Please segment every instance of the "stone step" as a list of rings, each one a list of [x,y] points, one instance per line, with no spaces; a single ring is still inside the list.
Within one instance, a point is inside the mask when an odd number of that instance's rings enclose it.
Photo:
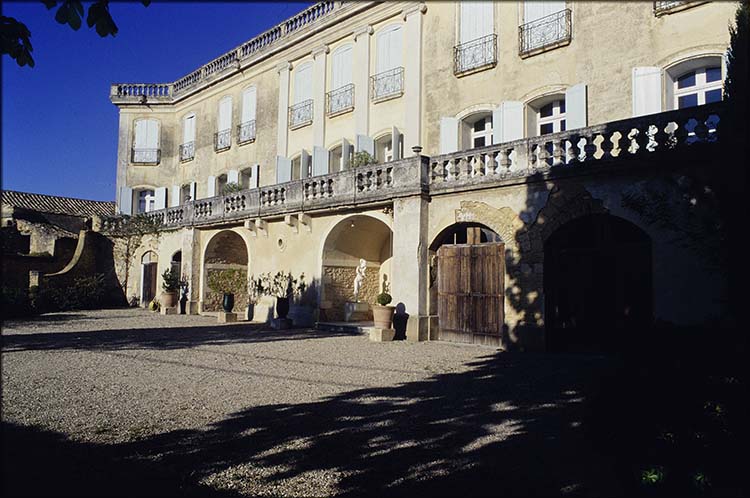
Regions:
[[[336,332],[340,332],[365,335],[369,333],[367,329],[373,326],[373,322],[316,322],[315,327],[316,330]]]

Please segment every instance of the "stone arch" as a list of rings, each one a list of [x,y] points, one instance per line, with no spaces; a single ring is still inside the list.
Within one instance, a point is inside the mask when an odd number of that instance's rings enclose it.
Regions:
[[[392,231],[390,225],[378,217],[359,214],[348,216],[336,223],[326,234],[321,251],[321,302],[322,320],[340,321],[344,319],[344,303],[353,299],[353,282],[360,259],[367,261],[367,269],[359,300],[363,302],[374,303],[376,295],[386,288],[390,288],[391,273],[390,268],[392,253]]]
[[[158,263],[158,253],[154,250],[148,249],[143,252],[138,261],[140,262],[139,293],[141,297],[141,306],[148,305],[151,301],[157,297]]]
[[[237,270],[243,273],[246,280],[247,276],[249,257],[249,251],[246,240],[234,230],[222,230],[211,237],[206,244],[202,257],[203,266],[202,279],[202,301],[201,310],[211,312],[220,311],[222,294],[209,288],[208,283],[209,273],[225,270]],[[247,285],[241,291],[235,294],[235,302],[237,307],[244,306],[247,302]]]

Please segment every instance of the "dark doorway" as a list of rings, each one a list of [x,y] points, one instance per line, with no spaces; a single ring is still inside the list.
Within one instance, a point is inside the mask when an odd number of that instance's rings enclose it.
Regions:
[[[558,351],[615,351],[621,349],[627,340],[649,324],[652,314],[652,274],[651,241],[648,235],[630,222],[607,214],[596,214],[577,219],[559,228],[545,243],[545,265],[544,278],[546,337],[548,349]]]
[[[156,294],[157,272],[158,263],[145,263],[143,266],[143,302],[147,305],[155,298]]]

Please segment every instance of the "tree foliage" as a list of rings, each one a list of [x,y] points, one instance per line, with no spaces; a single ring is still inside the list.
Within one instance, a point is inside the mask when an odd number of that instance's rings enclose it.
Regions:
[[[0,50],[3,55],[9,55],[21,67],[25,66],[34,67],[35,62],[32,56],[31,32],[25,24],[12,17],[0,16]],[[54,18],[58,23],[69,26],[75,31],[79,30],[82,24],[85,10],[82,2],[78,0],[65,0],[61,2],[53,0],[41,0],[48,10],[56,9]],[[86,23],[89,28],[94,27],[98,35],[102,37],[117,35],[118,28],[109,11],[109,0],[99,0],[90,4],[86,16]],[[152,0],[140,0],[144,6],[148,6]]]

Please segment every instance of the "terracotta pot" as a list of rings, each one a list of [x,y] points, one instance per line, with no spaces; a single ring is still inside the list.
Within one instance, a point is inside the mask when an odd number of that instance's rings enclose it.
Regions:
[[[289,298],[277,298],[276,303],[276,312],[279,318],[286,318],[288,314],[290,306]]]
[[[387,329],[391,329],[393,317],[395,310],[395,306],[389,306],[373,305],[372,308],[374,323],[374,328]]]
[[[176,291],[164,291],[161,295],[159,300],[162,307],[169,308],[167,307],[172,307],[176,306],[177,302],[178,292]]]
[[[223,310],[229,314],[232,310],[234,306],[234,294],[230,293],[224,293],[223,297],[222,306]]]

